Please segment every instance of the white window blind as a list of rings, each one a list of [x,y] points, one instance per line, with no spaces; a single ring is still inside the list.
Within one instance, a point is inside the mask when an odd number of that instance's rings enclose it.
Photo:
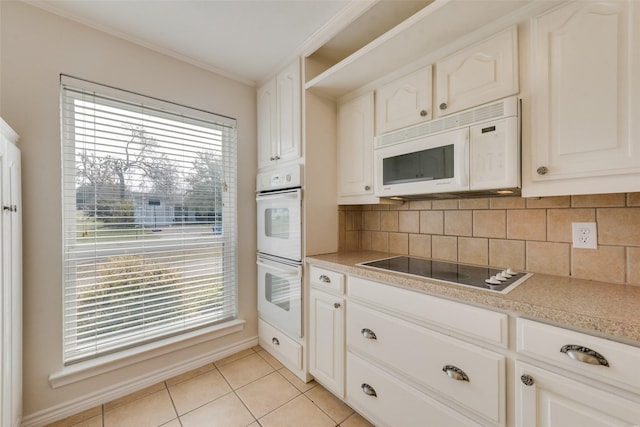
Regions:
[[[62,75],[61,102],[63,153],[64,311],[64,362],[69,364],[140,345],[235,318],[237,311],[236,222],[236,177],[237,152],[235,120],[170,103],[68,77]]]

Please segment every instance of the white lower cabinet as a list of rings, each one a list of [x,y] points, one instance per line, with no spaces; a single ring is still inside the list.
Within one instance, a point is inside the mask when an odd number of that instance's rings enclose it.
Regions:
[[[379,368],[348,351],[347,356],[347,401],[352,407],[378,426],[401,427],[445,426],[449,427],[464,426],[480,426],[478,424],[423,393],[413,388],[385,370]]]
[[[309,268],[309,283],[311,288],[309,294],[309,371],[312,376],[327,389],[344,400],[345,364],[345,314],[344,275],[339,273],[314,266]]]
[[[516,424],[520,427],[565,427],[570,426],[591,427],[638,426],[640,422],[640,402],[629,400],[613,393],[573,380],[568,377],[561,375],[520,362],[516,362]]]
[[[509,340],[506,314],[390,285],[310,266],[309,369],[316,380],[378,427],[468,426],[519,427],[569,427],[640,426],[640,348],[587,334],[522,318],[515,318],[514,340]],[[514,387],[507,387],[507,377],[511,383]]]
[[[310,292],[310,343],[309,370],[316,380],[339,397],[344,398],[344,359],[345,355],[344,344],[344,310],[345,302],[344,298],[312,288]]]
[[[388,367],[399,374],[410,379],[431,392],[436,393],[462,405],[469,410],[497,425],[505,423],[505,357],[501,355],[409,322],[384,314],[352,302],[349,306],[347,318],[347,343],[350,350],[356,351],[368,359]]]
[[[490,341],[493,348],[499,348],[507,342],[502,337],[506,330],[506,319],[489,317],[493,312],[360,278],[347,276],[346,340],[347,350],[346,386],[347,402],[378,425],[399,426],[448,426],[469,425],[506,426],[506,358],[503,354],[489,350],[481,346],[484,341]],[[459,321],[466,319],[466,325],[473,323],[476,318],[481,319],[486,329],[475,335],[475,329],[461,326]]]
[[[637,367],[640,362],[640,348],[585,334],[525,319],[517,319],[517,350],[519,360],[515,362],[516,422],[517,427],[556,427],[573,426],[588,427],[621,426],[640,426],[640,374]]]

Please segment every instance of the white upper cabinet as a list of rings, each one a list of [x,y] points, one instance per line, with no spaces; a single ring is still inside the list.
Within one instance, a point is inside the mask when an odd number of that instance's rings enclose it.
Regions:
[[[394,81],[376,90],[376,134],[381,134],[432,119],[432,66],[430,65]]]
[[[350,204],[350,197],[354,203],[367,203],[362,197],[373,197],[373,162],[374,118],[374,96],[372,91],[338,106],[337,139],[338,187],[339,204]]]
[[[276,95],[276,79],[274,78],[258,89],[257,96],[257,111],[258,115],[257,119],[258,137],[258,168],[261,169],[270,165],[275,161],[274,154],[276,151],[275,145],[277,138],[277,119],[276,114],[277,110]]]
[[[301,155],[301,90],[300,61],[296,60],[263,86],[258,89],[257,97],[258,119],[258,165],[259,169],[298,159]]]
[[[483,41],[462,50],[436,63],[435,116],[439,117],[518,93],[519,87],[517,27],[514,26]]]
[[[532,51],[531,140],[529,144],[530,160],[523,165],[523,195],[527,197],[570,194],[628,192],[640,190],[640,84],[640,3],[633,1],[582,1],[569,3],[534,18],[531,24]]]

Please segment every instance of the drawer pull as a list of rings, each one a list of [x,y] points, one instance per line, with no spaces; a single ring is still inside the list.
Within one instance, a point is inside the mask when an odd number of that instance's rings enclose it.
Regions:
[[[319,280],[324,283],[331,283],[331,279],[326,275],[322,274],[321,276],[320,274]]]
[[[280,344],[279,340],[275,337],[272,338],[272,343],[275,345],[280,345]]]
[[[341,304],[336,302],[336,303],[333,304],[333,306],[335,309],[339,309],[341,306]]]
[[[377,337],[375,333],[371,330],[367,328],[363,328],[361,331],[361,333],[364,337],[364,338],[372,340],[377,340]]]
[[[371,386],[365,383],[364,382],[361,386],[362,392],[369,396],[376,397],[377,397],[377,394],[374,388]]]
[[[561,348],[561,352],[566,354],[572,359],[584,363],[609,367],[608,361],[600,354],[588,348],[582,346],[576,345],[566,345]]]
[[[469,382],[469,378],[466,373],[462,370],[452,365],[447,365],[442,368],[443,373],[444,372],[451,378],[458,381],[464,381]]]

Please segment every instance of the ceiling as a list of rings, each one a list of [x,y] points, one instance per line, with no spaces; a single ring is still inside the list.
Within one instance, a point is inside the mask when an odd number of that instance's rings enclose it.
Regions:
[[[369,3],[362,0],[32,0],[30,3],[52,12],[202,67],[251,84],[260,82],[272,75],[285,63],[302,54],[303,45],[330,21],[348,9],[349,5],[356,2]]]

